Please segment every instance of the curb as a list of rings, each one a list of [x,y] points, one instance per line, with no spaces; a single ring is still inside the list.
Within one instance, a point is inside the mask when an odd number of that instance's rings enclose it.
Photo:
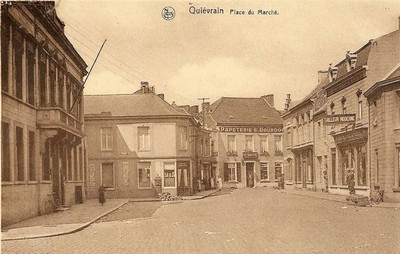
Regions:
[[[89,226],[93,223],[112,212],[118,209],[129,202],[130,201],[126,201],[114,208],[104,213],[76,228],[71,230],[58,233],[48,234],[39,235],[22,237],[4,238],[1,239],[1,241],[9,241],[24,240],[42,238],[46,238],[50,237],[66,235],[78,232],[84,229]]]

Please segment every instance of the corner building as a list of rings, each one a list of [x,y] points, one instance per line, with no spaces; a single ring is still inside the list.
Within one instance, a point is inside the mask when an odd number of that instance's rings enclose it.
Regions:
[[[211,137],[211,144],[212,154],[216,156],[218,162],[216,170],[216,176],[220,175],[224,183],[224,187],[251,187],[272,185],[283,171],[282,120],[279,113],[274,107],[273,95],[268,95],[257,98],[242,98],[222,97],[211,105],[207,104],[203,105],[206,126],[212,130]]]
[[[168,192],[172,195],[191,195],[193,191],[193,178],[197,171],[196,142],[195,138],[198,133],[199,125],[192,115],[177,107],[169,104],[164,100],[162,95],[157,95],[149,88],[147,83],[143,83],[141,90],[133,94],[117,95],[91,95],[85,96],[85,117],[88,151],[88,163],[87,190],[89,198],[98,198],[98,187],[103,186],[107,189],[106,194],[108,198],[154,197],[157,192]]]
[[[39,215],[49,213],[61,206],[69,206],[76,203],[82,203],[85,198],[84,187],[84,169],[83,116],[82,111],[83,99],[79,91],[83,89],[83,78],[86,74],[87,66],[64,34],[64,23],[57,17],[54,2],[1,2],[1,52],[2,128],[2,225],[4,226]],[[75,106],[71,108],[75,100]]]

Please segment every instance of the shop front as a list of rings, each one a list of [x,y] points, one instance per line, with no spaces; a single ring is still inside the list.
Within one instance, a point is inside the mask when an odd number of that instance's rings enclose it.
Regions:
[[[312,188],[314,183],[314,178],[313,155],[313,145],[310,145],[295,149],[291,149],[294,154],[294,162],[295,168],[294,172],[295,182],[296,186],[302,188]]]

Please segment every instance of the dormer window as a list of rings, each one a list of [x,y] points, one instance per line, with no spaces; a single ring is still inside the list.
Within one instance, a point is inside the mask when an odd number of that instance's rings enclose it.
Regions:
[[[332,102],[330,105],[331,111],[331,115],[335,115],[335,104]]]
[[[338,71],[338,67],[334,66],[333,67],[331,63],[330,66],[328,70],[329,74],[329,81],[331,82],[335,80],[336,80]]]
[[[348,72],[354,69],[355,69],[357,60],[357,55],[352,53],[351,54],[349,50],[346,55],[347,69]]]

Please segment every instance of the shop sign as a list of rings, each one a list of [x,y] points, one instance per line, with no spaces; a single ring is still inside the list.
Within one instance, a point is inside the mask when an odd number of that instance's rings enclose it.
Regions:
[[[219,126],[219,131],[221,132],[240,133],[282,133],[282,126],[266,126],[258,127],[254,126],[246,127],[241,127],[233,126],[227,127],[223,126]]]
[[[243,159],[248,160],[254,159],[258,159],[258,152],[251,152],[247,151],[249,152],[243,152]]]
[[[180,169],[189,169],[190,167],[190,161],[177,161],[177,168]]]
[[[339,124],[346,123],[355,123],[356,117],[356,115],[354,114],[340,114],[336,115],[333,115],[329,116],[324,119],[324,123],[327,125]]]

